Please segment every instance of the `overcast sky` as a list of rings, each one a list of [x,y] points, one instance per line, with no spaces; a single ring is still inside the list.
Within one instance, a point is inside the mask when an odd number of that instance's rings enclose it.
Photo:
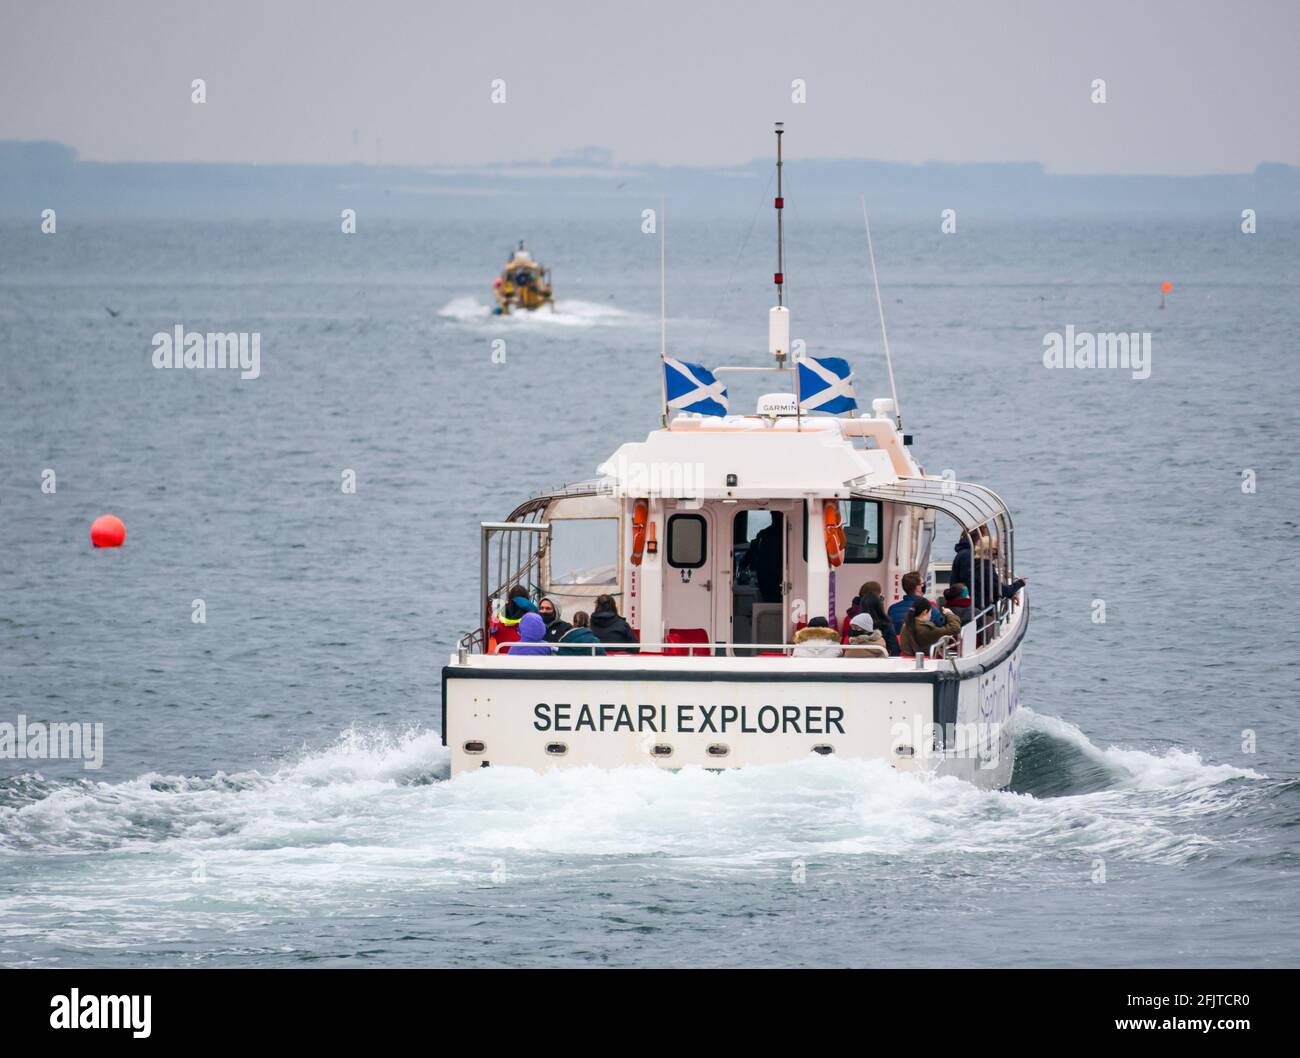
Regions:
[[[65,141],[88,159],[302,163],[372,161],[426,165],[551,158],[591,144],[609,148],[623,162],[726,164],[769,155],[771,121],[785,119],[790,156],[875,158],[898,161],[1042,161],[1054,173],[1191,173],[1246,172],[1263,160],[1300,164],[1300,3],[1295,0],[1168,0],[1004,2],[676,2],[445,2],[441,0],[246,0],[141,2],[0,0],[0,138]],[[195,77],[207,80],[207,103],[190,102]],[[1106,80],[1106,104],[1089,100],[1096,77]],[[806,103],[791,102],[791,82],[806,81]],[[506,103],[491,102],[492,81],[505,80]]]

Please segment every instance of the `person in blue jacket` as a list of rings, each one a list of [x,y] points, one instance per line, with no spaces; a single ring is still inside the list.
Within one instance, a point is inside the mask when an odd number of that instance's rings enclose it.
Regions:
[[[894,626],[896,634],[901,637],[904,622],[909,614],[916,599],[923,598],[919,590],[922,580],[921,576],[916,570],[904,574],[901,584],[905,597],[889,606],[888,615]],[[936,624],[942,624],[944,619],[938,607],[932,604],[931,611],[931,620]]]

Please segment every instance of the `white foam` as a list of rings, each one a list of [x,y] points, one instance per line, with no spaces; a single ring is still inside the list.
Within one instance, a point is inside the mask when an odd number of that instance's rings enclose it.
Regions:
[[[1024,708],[1022,721],[1028,730],[1038,730],[1060,741],[1067,742],[1117,775],[1122,784],[1145,790],[1185,790],[1216,785],[1237,778],[1261,780],[1267,777],[1252,770],[1225,764],[1214,765],[1205,763],[1198,752],[1171,747],[1162,754],[1116,746],[1101,748],[1094,745],[1078,727],[1062,719],[1034,713],[1032,709]]]
[[[473,297],[457,297],[448,302],[437,314],[443,318],[471,324],[493,323],[503,327],[526,328],[622,326],[645,323],[649,319],[645,315],[611,305],[574,299],[557,299],[555,312],[547,306],[534,311],[517,310],[506,316],[493,315],[490,306]]]
[[[1206,852],[1211,821],[1252,794],[1255,772],[1202,762],[1193,752],[1097,748],[1073,724],[1028,713],[1023,723],[1107,763],[1117,779],[1107,790],[1055,797],[981,790],[953,778],[925,779],[897,773],[882,763],[823,758],[716,773],[697,769],[567,769],[545,773],[493,766],[448,780],[448,753],[433,731],[345,732],[332,744],[269,769],[200,778],[147,775],[122,783],[78,783],[0,813],[0,873],[23,869],[27,853],[53,855],[63,862],[58,872],[27,879],[0,900],[0,935],[27,936],[32,929],[72,930],[79,910],[115,915],[145,903],[152,908],[154,943],[198,912],[236,932],[248,917],[330,910],[377,892],[492,885],[507,877],[536,881],[631,860],[694,878],[788,870],[794,861],[851,856],[901,857],[944,872],[977,864],[1055,863],[1058,871],[1075,878],[1096,856],[1177,865]],[[104,945],[131,944],[130,928],[96,937]],[[194,872],[203,872],[213,885],[195,885]]]

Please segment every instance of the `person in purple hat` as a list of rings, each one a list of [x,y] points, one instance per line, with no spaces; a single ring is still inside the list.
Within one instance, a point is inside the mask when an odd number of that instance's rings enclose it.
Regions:
[[[543,643],[546,633],[546,623],[537,612],[529,612],[524,614],[519,623],[520,642],[509,645],[509,656],[533,655],[549,656],[552,651]]]

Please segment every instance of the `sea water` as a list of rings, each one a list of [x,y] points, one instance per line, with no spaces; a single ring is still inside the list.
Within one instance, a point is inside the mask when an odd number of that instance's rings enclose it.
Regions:
[[[879,763],[823,758],[733,772],[489,770],[452,779],[440,737],[440,667],[476,614],[478,521],[500,519],[534,490],[587,477],[618,445],[658,425],[659,243],[640,231],[640,208],[591,214],[577,198],[534,216],[510,205],[436,211],[425,221],[363,223],[352,237],[332,223],[60,220],[58,235],[6,221],[0,237],[0,723],[103,724],[101,767],[76,759],[0,759],[0,963],[7,965],[1294,965],[1300,961],[1300,733],[1292,572],[1300,517],[1300,393],[1295,370],[1300,317],[1300,225],[1280,220],[1247,237],[1231,216],[1152,220],[964,218],[960,234],[942,235],[937,220],[876,218],[875,243],[904,424],[926,469],[993,486],[1015,513],[1017,570],[1031,578],[1018,753],[1010,791],[901,776]],[[705,365],[764,362],[775,248],[765,223],[698,212],[669,229],[668,351]],[[787,216],[787,304],[808,352],[849,358],[863,403],[889,393],[859,215]],[[152,339],[176,330],[260,335],[260,373],[154,368]],[[1043,353],[1064,331],[1150,335],[1150,374],[1046,367]],[[558,312],[493,318],[491,283],[518,237],[553,272]],[[92,550],[87,527],[106,511],[128,526],[121,550]],[[778,384],[733,383],[736,410]]]

